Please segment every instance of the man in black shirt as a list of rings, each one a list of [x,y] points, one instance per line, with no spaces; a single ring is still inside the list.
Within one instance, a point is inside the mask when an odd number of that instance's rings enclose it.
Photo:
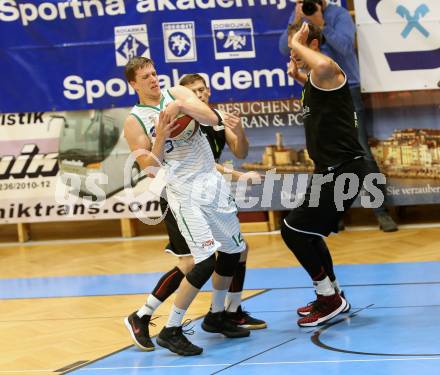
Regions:
[[[340,313],[348,311],[351,307],[345,299],[334,274],[332,258],[323,238],[338,230],[338,222],[349,208],[359,193],[368,169],[362,148],[358,141],[356,114],[345,74],[333,60],[319,52],[321,37],[319,28],[304,23],[298,32],[291,28],[289,35],[289,46],[291,50],[291,59],[287,72],[296,80],[304,85],[302,96],[304,121],[307,151],[315,164],[315,170],[307,190],[303,204],[289,213],[282,223],[281,232],[284,241],[313,280],[317,297],[315,301],[296,310],[301,317],[298,321],[299,326],[316,326],[322,324]]]
[[[178,265],[163,275],[158,282],[152,292],[148,297],[145,305],[125,319],[125,324],[135,344],[141,349],[147,351],[154,350],[154,345],[150,338],[148,327],[154,311],[173,293],[177,290],[183,278],[194,266],[194,261],[189,248],[178,227],[176,220],[170,210],[166,211],[169,203],[161,196],[160,203],[162,212],[167,212],[164,221],[168,232],[169,242],[164,250],[178,258]],[[249,329],[259,329],[266,328],[266,323],[249,315],[241,306],[241,296],[243,288],[246,270],[246,262],[248,250],[248,244],[247,249],[241,253],[240,260],[233,276],[230,288],[226,296],[225,319],[232,324]],[[201,131],[206,135],[217,164],[226,143],[236,157],[242,159],[247,156],[248,148],[248,141],[241,125],[239,117],[230,115],[228,121],[234,121],[234,131],[225,127],[200,126]],[[203,77],[198,74],[188,74],[181,79],[179,84],[188,88],[194,92],[202,102],[209,104],[210,91]],[[222,173],[230,173],[222,165],[216,164],[217,170]],[[238,179],[243,173],[236,171],[232,171],[232,179]]]

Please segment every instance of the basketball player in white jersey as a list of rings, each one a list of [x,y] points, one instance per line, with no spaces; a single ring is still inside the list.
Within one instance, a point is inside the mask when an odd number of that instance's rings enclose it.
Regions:
[[[161,210],[165,215],[164,220],[169,238],[169,242],[164,250],[178,258],[178,264],[162,275],[140,308],[132,313],[124,319],[125,325],[135,345],[144,351],[154,351],[155,346],[150,337],[149,326],[154,313],[178,288],[185,275],[194,267],[194,261],[187,243],[180,231],[174,215],[168,208],[168,203],[164,197],[160,197]],[[227,120],[229,126],[223,127],[200,126],[200,129],[209,142],[214,158],[217,163],[226,144],[236,158],[243,159],[247,156],[249,144],[239,117],[231,115]],[[232,279],[225,301],[226,317],[237,325],[251,330],[267,328],[267,324],[263,320],[253,317],[241,307],[241,298],[245,280],[247,255],[249,246],[246,241],[247,249],[241,253],[240,260]],[[188,88],[203,102],[209,106],[210,90],[204,78],[198,74],[187,74],[180,79],[179,84]],[[235,170],[231,170],[232,180],[241,178],[245,173]],[[216,164],[217,169],[221,174],[229,173],[222,165]],[[260,177],[256,172],[248,172],[247,177],[254,176]]]
[[[182,281],[167,323],[158,336],[157,343],[180,355],[196,355],[202,353],[202,348],[193,345],[183,333],[182,326],[183,317],[190,304],[206,281],[213,275],[213,292],[211,308],[204,321],[204,329],[210,332],[217,332],[232,338],[249,336],[249,330],[237,326],[225,317],[224,307],[226,294],[239,259],[246,246],[241,236],[235,203],[223,178],[216,169],[214,159],[208,141],[199,128],[189,140],[179,141],[170,139],[171,132],[175,129],[175,118],[179,113],[187,114],[200,123],[212,126],[222,125],[225,113],[211,109],[205,104],[190,90],[182,86],[175,86],[168,90],[161,90],[153,61],[143,57],[135,57],[129,61],[125,68],[126,79],[139,95],[139,104],[134,106],[124,125],[124,134],[132,151],[146,150],[143,154],[136,157],[141,168],[151,173],[153,168],[163,167],[167,173],[166,193],[169,204],[181,232],[190,248],[195,265]]]

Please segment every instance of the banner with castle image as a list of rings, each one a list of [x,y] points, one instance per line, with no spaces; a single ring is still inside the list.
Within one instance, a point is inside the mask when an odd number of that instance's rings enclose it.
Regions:
[[[438,105],[440,101],[440,91],[405,91],[401,92],[381,93],[364,95],[371,149],[381,170],[387,177],[387,202],[391,205],[408,205],[440,203],[440,109]],[[250,141],[250,152],[245,161],[235,159],[227,149],[223,156],[224,160],[232,160],[234,167],[244,170],[256,170],[264,173],[269,170],[275,171],[281,174],[281,179],[274,181],[274,191],[270,209],[278,210],[289,209],[288,204],[298,198],[297,180],[286,182],[288,174],[300,174],[313,172],[313,163],[308,156],[305,143],[301,104],[296,98],[283,101],[268,101],[219,104],[220,109],[236,108],[243,114],[242,123]],[[257,185],[247,190],[249,195],[262,196],[262,187]],[[354,205],[360,206],[359,198]]]

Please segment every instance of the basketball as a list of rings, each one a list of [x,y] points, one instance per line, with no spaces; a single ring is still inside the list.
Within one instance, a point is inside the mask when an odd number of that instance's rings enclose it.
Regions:
[[[177,117],[176,124],[178,127],[171,133],[170,138],[176,140],[189,140],[194,134],[198,128],[198,122],[188,115],[184,114],[179,114]]]

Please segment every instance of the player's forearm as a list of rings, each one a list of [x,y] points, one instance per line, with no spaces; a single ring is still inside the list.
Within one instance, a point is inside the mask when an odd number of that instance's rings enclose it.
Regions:
[[[249,149],[249,143],[247,138],[244,134],[243,130],[241,129],[239,134],[236,134],[236,136],[232,143],[233,144],[228,144],[234,156],[240,159],[243,159],[247,157]]]
[[[314,71],[316,75],[324,79],[328,79],[332,75],[337,74],[337,67],[333,60],[319,52],[313,50],[301,44],[296,41],[292,40],[291,43],[292,49],[297,57],[303,61],[310,69]]]
[[[302,85],[304,85],[307,80],[307,74],[298,71],[295,75],[294,79],[299,83]]]
[[[142,170],[145,170],[149,175],[154,175],[153,170],[162,166],[162,164],[164,157],[164,153],[165,139],[160,137],[155,139],[156,140],[151,150],[145,154],[141,155],[137,157],[137,161]]]
[[[219,121],[218,117],[209,106],[203,103],[203,105],[196,101],[191,98],[181,100],[176,100],[177,104],[179,107],[180,111],[192,117],[200,123],[213,126],[218,125]]]

